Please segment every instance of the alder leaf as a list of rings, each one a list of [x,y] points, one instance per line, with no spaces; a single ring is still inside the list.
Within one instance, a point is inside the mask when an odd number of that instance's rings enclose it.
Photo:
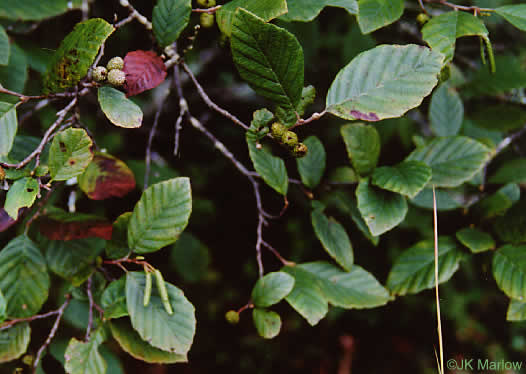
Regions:
[[[137,128],[142,125],[143,115],[141,108],[136,104],[125,96],[125,94],[115,88],[107,86],[103,86],[98,89],[98,99],[101,109],[104,113],[110,122],[117,126],[127,128]]]
[[[40,191],[40,187],[38,182],[35,178],[25,177],[14,182],[12,186],[8,190],[4,207],[5,211],[9,214],[10,217],[16,220],[18,217],[19,209],[25,207],[31,207]]]
[[[162,59],[153,51],[148,51],[138,50],[127,53],[124,59],[124,64],[123,71],[125,72],[126,76],[125,88],[127,97],[133,96],[156,87],[164,81],[167,74],[165,65]]]
[[[103,200],[112,197],[122,197],[135,188],[135,178],[133,173],[124,162],[108,154],[104,153],[96,152],[91,163],[89,164],[84,173],[79,176],[78,183],[81,190],[92,200]]]
[[[153,10],[152,19],[153,32],[157,40],[161,47],[165,47],[175,42],[188,23],[189,22],[192,8],[191,0],[159,0]]]
[[[70,128],[56,134],[53,139],[50,150],[49,157],[49,163],[50,175],[54,181],[60,181],[67,180],[82,173],[91,161],[93,157],[93,142],[85,130],[78,128]]]

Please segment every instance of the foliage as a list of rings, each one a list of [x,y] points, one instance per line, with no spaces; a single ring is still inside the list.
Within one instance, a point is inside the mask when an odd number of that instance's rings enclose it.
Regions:
[[[234,372],[275,370],[247,355],[236,359],[242,350],[282,360],[288,372],[307,372],[318,358],[321,372],[345,372],[353,354],[364,357],[347,331],[371,337],[400,356],[405,348],[424,354],[411,367],[386,365],[393,372],[423,372],[434,365],[434,357],[420,345],[400,340],[399,334],[415,336],[421,330],[434,337],[433,329],[415,329],[415,314],[429,315],[430,289],[435,286],[433,205],[434,187],[438,213],[438,274],[451,341],[466,345],[475,337],[490,338],[495,323],[515,338],[521,335],[518,325],[506,322],[526,320],[526,199],[521,196],[526,176],[523,133],[526,126],[525,48],[513,40],[525,41],[526,5],[514,0],[500,0],[487,9],[488,1],[286,0],[198,0],[116,1],[119,11],[102,0],[49,1],[21,0],[0,3],[0,361],[11,372],[57,372],[96,374],[128,372],[130,357],[152,364],[190,363],[200,372],[226,368]],[[327,336],[340,338],[343,357],[315,341],[310,348],[290,341],[314,335],[305,329],[330,330]],[[382,343],[370,330],[388,326],[391,336]],[[362,363],[365,372],[381,372],[382,363]],[[125,79],[124,84],[93,73],[97,69]],[[470,357],[453,342],[450,357]],[[505,353],[525,350],[523,339]],[[475,351],[494,352],[473,343]],[[489,314],[496,304],[499,316]]]

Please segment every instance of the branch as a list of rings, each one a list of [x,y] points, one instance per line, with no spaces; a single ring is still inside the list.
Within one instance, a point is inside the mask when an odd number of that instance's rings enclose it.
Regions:
[[[424,0],[425,2],[430,3],[437,3],[451,8],[457,11],[460,10],[473,12],[476,14],[478,14],[482,12],[495,12],[495,9],[489,8],[481,8],[477,6],[464,6],[451,3],[445,0]],[[421,4],[422,9],[425,11],[421,2],[421,0],[419,0]]]
[[[213,7],[212,7],[204,9],[205,8],[200,8],[192,9],[192,12],[199,13],[207,13],[212,14],[219,10],[222,6],[223,5],[218,5]]]
[[[135,19],[139,22],[144,25],[147,30],[151,30],[152,28],[152,23],[144,16],[137,11],[128,1],[129,0],[120,0],[119,2],[121,6],[125,7],[126,8],[131,12],[129,16],[125,19],[121,21],[114,25],[116,29],[117,28],[118,28],[129,22],[134,19]]]
[[[214,110],[229,119],[236,124],[242,127],[246,130],[250,128],[248,126],[232,114],[226,110],[220,107],[211,100],[197,80],[187,65],[183,62],[181,65],[182,67],[189,76],[196,87],[200,96],[210,108]]]
[[[161,102],[157,111],[155,115],[153,124],[150,130],[149,135],[146,152],[145,161],[144,187],[145,191],[148,186],[148,182],[150,170],[151,158],[151,151],[153,139],[155,135],[156,129],[157,129],[160,116],[164,107],[164,104],[168,95],[166,95]]]
[[[65,309],[70,301],[70,295],[66,293],[66,299],[60,308],[56,312],[57,316],[54,324],[46,340],[43,344],[38,351],[33,364],[33,374],[36,373],[37,368],[43,352],[51,342],[55,335],[63,315]]]
[[[47,143],[53,132],[62,122],[67,114],[76,104],[78,99],[74,97],[67,106],[57,113],[58,118],[48,129],[38,147],[28,156],[22,161],[16,164],[2,163],[0,162],[1,166],[9,168],[14,168],[19,169],[27,165],[32,159],[41,154],[44,148]]]
[[[92,329],[93,321],[93,312],[94,302],[92,293],[91,289],[92,285],[92,276],[90,276],[87,281],[86,290],[88,297],[89,303],[89,307],[88,324],[86,330],[85,341],[88,341]]]

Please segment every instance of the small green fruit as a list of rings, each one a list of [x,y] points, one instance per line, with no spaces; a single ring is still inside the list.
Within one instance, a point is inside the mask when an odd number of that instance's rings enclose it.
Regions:
[[[303,143],[297,143],[292,152],[294,156],[298,158],[304,157],[308,152],[308,147]]]
[[[201,13],[200,16],[200,22],[201,26],[205,28],[209,28],[213,27],[215,22],[215,18],[214,14],[205,13]]]
[[[126,77],[125,73],[121,70],[115,69],[109,71],[107,78],[109,83],[115,86],[121,86],[125,83]]]
[[[285,133],[287,131],[285,126],[278,122],[274,122],[271,126],[271,133],[274,138],[281,140]]]
[[[197,4],[202,7],[207,7],[205,8],[214,7],[216,5],[216,1],[214,0],[197,0]]]
[[[240,320],[239,313],[233,310],[229,310],[225,315],[226,320],[231,324],[237,324],[239,321]]]
[[[422,26],[429,21],[430,17],[426,14],[424,13],[420,13],[416,18],[416,19],[420,26]]]
[[[97,82],[102,82],[105,80],[106,80],[108,72],[106,68],[102,66],[97,66],[93,71],[93,79]]]
[[[124,62],[122,58],[120,57],[114,57],[108,61],[106,68],[107,66],[108,71],[110,71],[114,69],[122,70],[124,66]]]
[[[282,137],[282,142],[288,147],[292,149],[298,144],[298,139],[297,134],[291,131],[286,131]]]

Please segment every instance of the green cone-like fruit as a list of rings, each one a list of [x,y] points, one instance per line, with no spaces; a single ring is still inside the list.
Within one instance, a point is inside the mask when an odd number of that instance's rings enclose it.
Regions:
[[[304,157],[308,152],[308,147],[303,143],[297,143],[292,152],[294,156],[298,158]]]
[[[120,57],[114,57],[108,61],[106,68],[107,66],[108,71],[110,71],[114,69],[122,70],[124,66],[124,62],[122,58]]]
[[[126,78],[125,74],[122,70],[114,69],[109,71],[107,78],[109,83],[115,86],[122,86],[125,82]]]
[[[274,122],[271,126],[271,133],[273,137],[279,140],[281,140],[281,139],[285,133],[287,131],[285,126],[278,122]]]
[[[200,23],[202,27],[206,28],[210,28],[214,26],[215,18],[214,14],[206,13],[201,13],[200,16]]]
[[[298,139],[297,134],[291,131],[286,131],[283,135],[281,139],[284,144],[291,149],[295,149],[294,148],[298,143]]]
[[[229,310],[225,315],[226,320],[231,324],[236,324],[239,322],[240,316],[239,318],[239,313],[233,310]]]
[[[207,8],[212,7],[216,5],[216,1],[214,0],[197,0],[197,3],[199,6]]]
[[[106,80],[108,72],[106,68],[102,66],[97,66],[93,71],[93,79],[97,82],[102,82],[105,80]]]
[[[426,14],[424,13],[420,13],[416,18],[416,19],[420,26],[422,26],[429,21],[430,17]]]

